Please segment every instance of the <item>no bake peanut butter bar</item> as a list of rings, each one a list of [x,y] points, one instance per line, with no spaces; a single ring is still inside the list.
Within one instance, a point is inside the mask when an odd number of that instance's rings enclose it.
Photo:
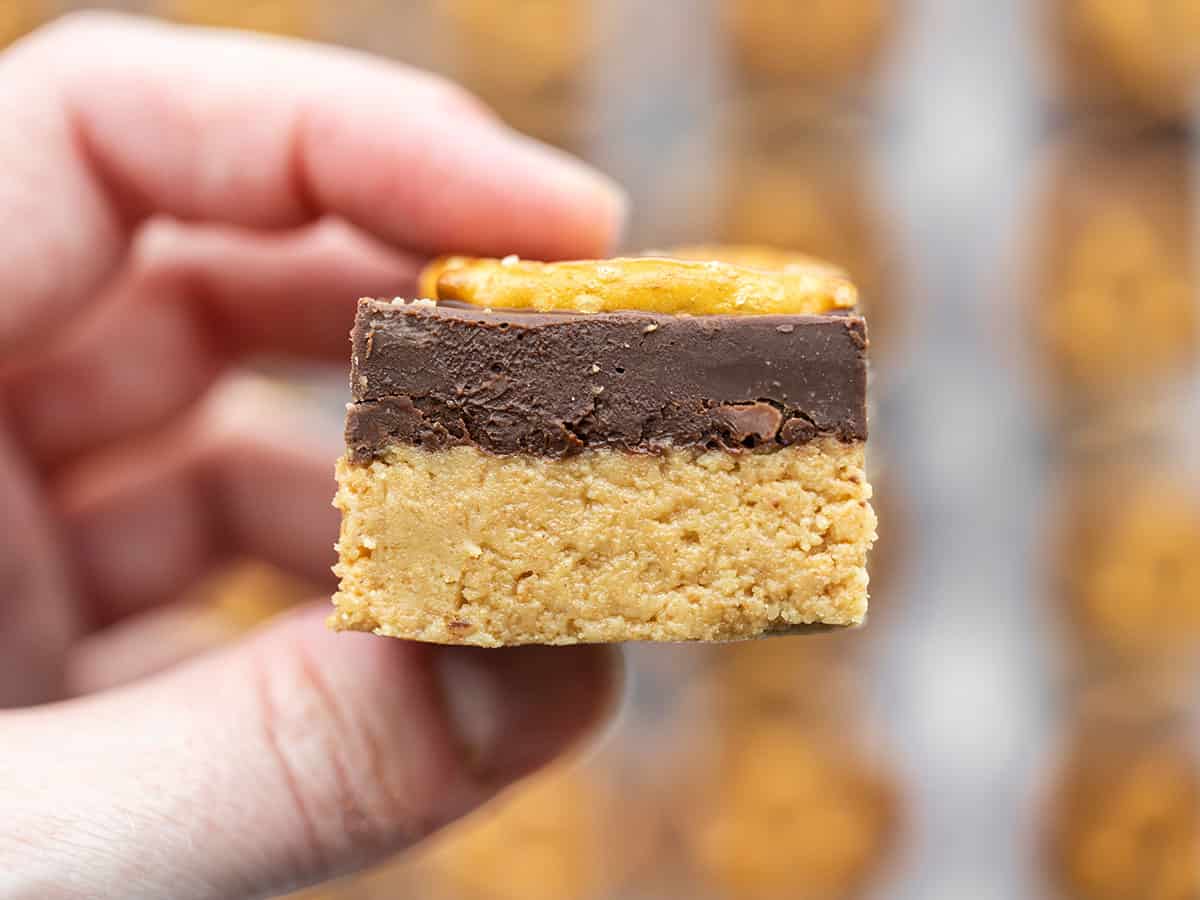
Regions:
[[[867,608],[866,556],[876,531],[864,469],[867,336],[851,284],[838,272],[822,265],[754,268],[717,262],[651,258],[545,264],[508,260],[450,259],[434,264],[421,280],[426,300],[360,300],[353,336],[352,391],[335,503],[343,512],[333,627],[433,642],[490,646],[589,642],[728,640],[815,626],[860,624]]]

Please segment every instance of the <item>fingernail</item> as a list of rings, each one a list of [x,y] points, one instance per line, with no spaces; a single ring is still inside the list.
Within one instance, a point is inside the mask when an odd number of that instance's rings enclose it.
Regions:
[[[619,675],[616,655],[604,647],[531,647],[490,650],[467,648],[446,648],[439,651],[435,661],[449,723],[463,748],[464,763],[479,783],[495,787],[523,777],[580,743],[608,718],[618,694]]]

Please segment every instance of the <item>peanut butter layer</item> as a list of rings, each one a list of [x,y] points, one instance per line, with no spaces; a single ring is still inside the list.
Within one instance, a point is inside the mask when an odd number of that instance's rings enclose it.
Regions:
[[[489,311],[460,304],[361,300],[353,336],[352,403],[347,416],[347,445],[354,460],[366,461],[399,444],[435,449],[463,445],[500,453],[523,453],[559,457],[603,446],[644,453],[682,447],[764,452],[829,436],[848,443],[866,440],[866,334],[863,319],[845,314],[814,316],[678,316],[639,312],[583,314],[570,312]]]
[[[852,283],[838,270],[820,263],[804,265],[793,259],[788,266],[779,269],[743,266],[721,261],[650,257],[548,263],[525,261],[512,257],[501,260],[452,257],[434,262],[422,276],[422,292],[432,300],[455,300],[486,308],[593,313],[633,310],[666,314],[713,315],[815,315],[854,308],[858,295]]]
[[[811,624],[852,625],[861,622],[867,606],[866,554],[875,536],[875,518],[863,469],[864,445],[824,438],[762,454],[672,448],[655,455],[599,449],[560,459],[528,455],[499,456],[465,445],[437,451],[398,444],[365,464],[347,457],[339,463],[336,504],[344,513],[336,571],[341,579],[332,625],[339,628],[441,643],[485,646],[623,641],[730,640]]]

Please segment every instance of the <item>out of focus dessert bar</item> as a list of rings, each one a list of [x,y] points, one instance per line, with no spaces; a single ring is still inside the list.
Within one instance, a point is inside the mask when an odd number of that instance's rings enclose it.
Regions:
[[[1045,4],[1062,96],[1069,108],[1091,115],[1105,115],[1172,123],[1186,123],[1194,107],[1195,87],[1200,76],[1200,4],[1190,0],[1053,0]]]
[[[1144,413],[1162,394],[1161,386],[1187,372],[1197,355],[1196,263],[1194,213],[1190,198],[1194,188],[1188,143],[1180,141],[1148,142],[1129,137],[1100,144],[1085,133],[1062,140],[1049,167],[1048,189],[1039,228],[1031,318],[1055,407],[1119,411],[1122,421]]]

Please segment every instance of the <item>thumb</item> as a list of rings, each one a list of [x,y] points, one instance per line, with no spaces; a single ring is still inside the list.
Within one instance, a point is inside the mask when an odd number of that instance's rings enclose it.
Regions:
[[[0,896],[222,898],[272,896],[371,864],[421,839],[553,758],[583,736],[608,711],[614,687],[612,659],[603,648],[526,648],[496,651],[434,647],[362,635],[331,634],[323,627],[326,606],[292,615],[238,645],[127,689],[0,717],[0,785],[6,829],[0,832]]]

